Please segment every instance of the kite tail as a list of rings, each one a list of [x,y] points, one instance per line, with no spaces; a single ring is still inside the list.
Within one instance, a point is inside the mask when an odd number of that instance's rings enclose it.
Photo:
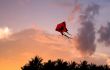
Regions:
[[[66,35],[66,34],[62,34],[69,39],[73,39],[72,38]]]

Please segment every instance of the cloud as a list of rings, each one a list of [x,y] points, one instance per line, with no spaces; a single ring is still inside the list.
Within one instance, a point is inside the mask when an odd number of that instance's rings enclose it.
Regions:
[[[52,53],[56,56],[59,57],[59,54],[60,56],[64,56],[65,54],[68,54],[66,56],[71,55],[71,54],[74,54],[74,53],[71,53],[71,51],[73,51],[74,50],[75,51],[75,53],[78,53],[77,55],[80,55],[80,53],[78,51],[75,47],[77,44],[74,38],[74,40],[69,40],[64,37],[61,36],[57,36],[57,35],[51,35],[51,34],[46,33],[42,31],[39,31],[40,30],[28,29],[28,30],[24,30],[24,31],[17,34],[16,36],[14,36],[16,40],[18,38],[19,40],[20,38],[23,39],[24,38],[24,40],[27,38],[29,38],[29,41],[31,43],[30,40],[32,40],[32,43],[34,43],[33,46],[35,45],[41,45],[37,47],[37,49],[40,49],[40,54],[42,50],[44,49],[44,50],[48,50],[45,52],[45,55],[47,51],[47,54],[52,55]],[[18,34],[19,36],[17,36]],[[18,37],[16,38],[16,36]],[[25,41],[23,41],[25,43]],[[40,49],[40,47],[42,48]],[[32,45],[32,44],[29,44]],[[24,35],[22,36],[22,35]],[[74,49],[72,50],[72,49]],[[26,35],[27,35],[27,36]],[[26,36],[26,37],[25,36]],[[18,38],[19,37],[19,38]],[[28,40],[27,41],[28,41]],[[35,43],[34,42],[35,42]],[[42,46],[42,47],[41,46]],[[50,52],[49,52],[50,51]],[[58,55],[58,56],[57,56]],[[76,56],[75,57],[76,57]]]
[[[73,8],[71,13],[68,17],[68,21],[71,21],[75,19],[77,17],[75,16],[79,16],[78,15],[81,10],[81,5],[77,2],[76,2]]]
[[[78,33],[79,31],[78,35],[78,39],[79,43],[78,50],[79,48],[82,52],[83,53],[89,55],[93,54],[94,53],[96,48],[95,41],[95,33],[94,22],[94,18],[97,13],[98,15],[99,8],[98,10],[99,6],[95,4],[91,4],[93,5],[88,5],[87,8],[85,8],[84,12],[83,10],[80,16],[81,21],[80,19],[81,28],[80,26]]]
[[[95,53],[95,49],[96,47],[94,42],[95,40],[95,33],[93,23],[92,23],[88,21],[89,22],[84,22],[83,23],[82,22],[83,26],[80,30],[79,28],[79,32],[80,32],[78,36],[79,44],[78,48],[83,52],[87,54],[93,54],[94,51]]]
[[[66,38],[61,36],[53,35],[46,33],[45,32],[33,29],[25,29],[25,30],[15,33],[9,37],[11,38],[4,41],[0,40],[0,58],[7,57],[9,56],[10,57],[22,55],[22,53],[30,53],[34,53],[34,55],[38,55],[42,57],[44,57],[44,59],[46,58],[50,59],[48,58],[61,58],[68,59],[74,57],[80,56],[81,55],[79,51],[77,50],[75,46],[76,46],[77,42],[76,44],[75,40],[71,40],[70,38],[70,40]],[[74,54],[78,53],[77,54],[77,55]],[[73,55],[75,56],[70,56]],[[25,54],[27,55],[29,54]]]
[[[98,58],[99,62],[101,58],[103,61],[99,63],[104,64],[106,64],[110,66],[110,58],[109,54],[103,53],[99,52],[101,53],[96,53],[92,56],[95,56],[92,58]]]
[[[88,62],[89,61],[93,63],[102,64],[100,65],[104,64],[103,65],[105,64],[109,65],[109,56],[110,58],[109,54],[104,53],[100,52],[96,52],[89,58]]]
[[[60,36],[56,35],[52,35],[39,30],[31,29],[26,29],[19,32],[15,33],[13,33],[10,37],[10,39],[2,40],[0,40],[0,62],[3,60],[5,60],[4,62],[0,63],[1,64],[0,65],[4,65],[5,64],[6,66],[5,62],[9,61],[9,60],[16,63],[19,67],[20,69],[21,65],[22,65],[26,63],[26,61],[27,61],[31,58],[37,55],[43,58],[44,60],[45,61],[49,59],[55,60],[53,59],[61,58],[66,60],[70,60],[78,58],[83,56],[77,49],[76,47],[77,43],[75,40],[74,38],[74,40],[70,39],[70,40],[67,38]],[[10,66],[10,68],[13,68],[13,64],[16,67],[13,63],[11,64],[6,64]],[[3,68],[2,66],[1,68]],[[20,61],[22,62],[19,62]]]
[[[98,41],[103,43],[107,46],[110,46],[110,22],[108,22],[106,27],[102,26],[99,30],[98,32],[100,36],[99,40]]]
[[[8,38],[12,33],[10,29],[7,27],[3,27],[5,28],[0,28],[0,39]]]
[[[45,61],[49,59],[50,59],[54,60],[58,58],[62,58],[62,59],[70,61],[70,60],[74,60],[78,62],[82,59],[83,59],[84,54],[83,56],[82,52],[81,54],[80,51],[87,53],[84,51],[88,51],[88,48],[84,50],[83,49],[80,45],[79,49],[80,47],[80,50],[77,49],[77,45],[79,44],[79,41],[77,41],[77,37],[72,38],[74,39],[69,39],[61,36],[49,34],[44,32],[45,31],[42,31],[34,29],[30,28],[32,29],[26,29],[19,32],[15,33],[10,36],[10,39],[4,40],[5,41],[0,40],[0,63],[1,61],[0,65],[5,66],[9,66],[9,69],[12,70],[17,69],[19,70],[21,66],[25,64],[29,59],[37,55],[43,58],[44,60]],[[92,58],[95,62],[96,61],[100,59]],[[86,57],[86,59],[91,60],[91,57],[90,55],[90,58]],[[3,68],[5,67],[0,67],[0,69],[7,70]],[[101,63],[100,61],[99,63]],[[91,49],[91,46],[90,47]],[[14,63],[11,63],[12,62]]]
[[[108,58],[106,62],[108,63],[106,64],[110,66],[110,58]]]

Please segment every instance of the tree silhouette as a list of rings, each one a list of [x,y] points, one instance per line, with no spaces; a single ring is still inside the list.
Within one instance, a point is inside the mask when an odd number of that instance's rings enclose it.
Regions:
[[[68,63],[63,61],[64,60],[58,59],[59,60],[55,61],[55,66],[56,70],[67,70],[68,68]]]
[[[42,62],[43,59],[39,58],[41,57],[36,56],[33,60],[33,57],[31,61],[29,61],[29,63],[22,67],[20,68],[23,70],[41,70],[43,66],[41,62]]]
[[[69,62],[61,60],[63,59],[57,59],[56,61],[48,60],[47,62],[43,62],[42,63],[43,59],[37,56],[34,58],[33,57],[31,61],[30,61],[22,67],[21,66],[21,70],[110,70],[109,66],[105,65],[101,65],[97,66],[97,65],[92,63],[90,64],[89,65],[87,61],[83,61],[79,63],[79,64],[73,61]]]
[[[73,61],[74,62],[68,63],[69,65],[69,70],[73,70],[77,69],[77,63]]]
[[[43,68],[43,70],[55,70],[55,62],[53,62],[50,60],[47,61],[49,62],[44,63]]]
[[[81,62],[80,66],[79,64],[80,70],[88,70],[89,68],[87,62],[88,61],[84,61],[82,62]]]

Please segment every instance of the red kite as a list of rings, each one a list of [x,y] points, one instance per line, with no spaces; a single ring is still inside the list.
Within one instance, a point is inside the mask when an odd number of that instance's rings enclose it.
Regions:
[[[65,32],[69,34],[70,35],[68,32],[67,28],[66,27],[66,22],[64,20],[64,22],[57,24],[56,31],[60,32],[61,34],[69,38],[71,38],[65,34],[63,33]]]

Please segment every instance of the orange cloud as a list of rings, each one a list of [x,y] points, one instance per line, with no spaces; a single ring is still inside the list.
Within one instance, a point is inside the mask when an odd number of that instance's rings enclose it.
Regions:
[[[107,60],[107,65],[109,65],[110,67],[110,58],[108,59]]]
[[[77,38],[77,37],[72,38],[74,39],[69,39],[65,37],[56,35],[49,34],[42,31],[37,30],[33,29],[27,29],[25,30],[24,30],[20,32],[16,33],[12,35],[11,34],[10,40],[6,40],[4,41],[0,40],[0,67],[1,65],[0,70],[20,70],[20,67],[24,65],[26,63],[33,57],[37,55],[41,57],[46,61],[49,59],[55,60],[55,59],[59,58],[70,61],[71,60],[79,61],[83,58],[81,57],[85,58],[83,54],[81,53],[80,52],[77,48],[78,43]],[[90,56],[86,57],[86,59],[90,59],[92,58],[87,58]],[[93,58],[94,60],[96,59],[94,58]],[[8,67],[5,67],[6,66]]]
[[[79,51],[78,51],[76,47],[77,43],[75,38],[73,39],[68,39],[64,37],[60,36],[54,35],[49,34],[42,31],[37,30],[33,29],[28,29],[24,30],[20,32],[16,33],[12,35],[11,34],[10,40],[6,40],[4,41],[0,40],[0,46],[3,46],[1,47],[0,48],[0,63],[2,60],[2,64],[1,62],[0,65],[3,65],[0,69],[4,70],[8,70],[3,66],[9,66],[11,67],[7,69],[13,70],[20,70],[16,68],[20,67],[19,68],[24,64],[31,58],[37,55],[43,58],[44,60],[45,58],[44,62],[45,61],[49,59],[56,60],[54,59],[61,58],[66,60],[70,60],[75,59],[81,57],[81,55]],[[16,62],[16,64],[10,63],[12,62]]]

